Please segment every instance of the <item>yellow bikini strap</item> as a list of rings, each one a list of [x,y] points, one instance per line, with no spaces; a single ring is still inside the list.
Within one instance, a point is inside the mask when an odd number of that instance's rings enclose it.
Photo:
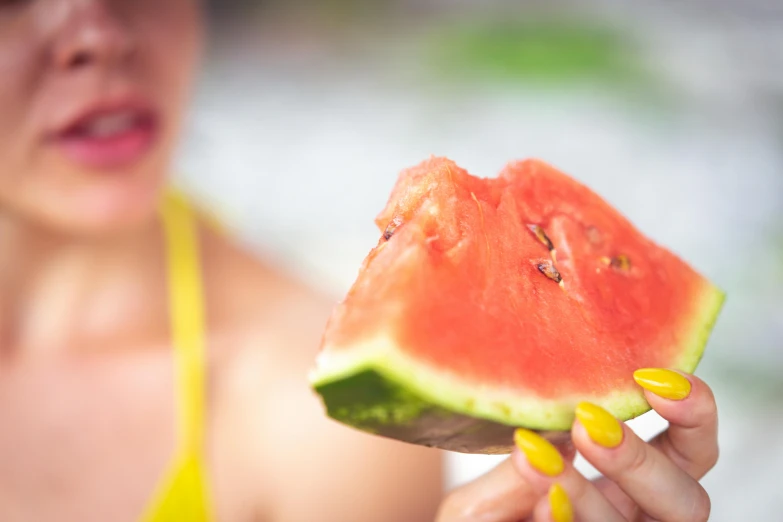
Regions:
[[[162,216],[167,254],[167,267],[172,339],[174,344],[180,451],[201,453],[203,441],[205,397],[205,335],[204,300],[196,215],[185,198],[175,193],[168,193],[163,203]]]

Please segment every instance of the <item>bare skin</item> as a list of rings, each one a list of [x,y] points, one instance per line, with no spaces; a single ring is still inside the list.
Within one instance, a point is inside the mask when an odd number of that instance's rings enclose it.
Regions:
[[[200,48],[201,28],[196,0],[32,0],[0,3],[0,237],[0,521],[137,521],[173,457],[176,446],[174,385],[162,237],[154,209],[165,179]],[[440,457],[436,452],[371,437],[328,422],[305,380],[332,302],[250,256],[227,238],[202,225],[201,233],[208,312],[209,386],[206,451],[210,488],[218,519],[228,521],[432,521],[441,493]],[[117,121],[96,130],[90,115],[98,106],[118,111],[117,99],[133,99],[132,109],[153,113],[154,129],[139,129],[135,150],[107,144],[89,133],[117,132]]]

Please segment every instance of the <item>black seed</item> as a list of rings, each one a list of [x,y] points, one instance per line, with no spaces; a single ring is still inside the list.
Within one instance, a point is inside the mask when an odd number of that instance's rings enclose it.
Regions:
[[[620,255],[612,258],[610,263],[612,267],[621,270],[630,270],[631,264],[629,258],[625,255]]]
[[[546,234],[542,226],[532,224],[531,225],[527,225],[528,229],[536,236],[539,241],[547,247],[551,251],[555,249],[553,244]]]
[[[538,270],[550,279],[558,283],[562,282],[562,277],[558,270],[555,267],[553,263],[549,262],[542,262],[537,265]]]
[[[401,218],[395,217],[388,225],[383,234],[384,240],[388,241],[393,235],[401,223]]]

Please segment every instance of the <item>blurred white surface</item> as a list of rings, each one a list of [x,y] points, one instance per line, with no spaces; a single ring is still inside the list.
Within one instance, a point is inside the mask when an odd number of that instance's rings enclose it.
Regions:
[[[589,90],[557,94],[515,89],[478,89],[441,92],[324,62],[312,69],[287,65],[284,58],[249,69],[240,55],[218,56],[208,69],[181,163],[182,183],[214,205],[250,243],[338,298],[351,283],[365,254],[378,238],[372,220],[383,205],[399,170],[433,154],[449,156],[475,174],[493,177],[508,160],[536,155],[554,164],[596,189],[653,238],[677,252],[728,291],[729,299],[700,372],[713,384],[721,411],[722,460],[704,482],[713,499],[713,521],[780,520],[783,455],[783,415],[778,405],[781,390],[783,293],[772,273],[783,260],[771,256],[770,234],[783,220],[783,188],[781,138],[774,112],[705,110],[704,106],[668,112],[636,107]],[[497,457],[452,455],[448,467],[450,487],[471,479],[499,462]],[[653,413],[631,422],[645,438],[661,430],[665,423]],[[726,73],[719,68],[702,68],[702,83],[720,82]],[[719,64],[721,47],[691,46]],[[658,59],[683,57],[665,45]]]

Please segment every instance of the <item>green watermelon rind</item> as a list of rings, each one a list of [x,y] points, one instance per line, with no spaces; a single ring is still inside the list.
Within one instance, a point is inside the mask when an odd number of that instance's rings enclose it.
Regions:
[[[366,340],[355,346],[323,351],[310,378],[310,383],[323,400],[329,416],[340,422],[364,431],[419,444],[430,445],[457,451],[489,453],[507,453],[511,448],[511,438],[514,427],[523,427],[544,432],[561,433],[570,430],[574,417],[574,408],[579,401],[590,401],[605,408],[620,420],[629,420],[651,410],[641,390],[618,392],[603,396],[575,395],[554,400],[540,398],[521,389],[486,389],[478,393],[471,391],[472,386],[456,375],[451,375],[415,359],[398,348],[392,335],[380,333],[374,338]],[[696,326],[683,344],[682,355],[668,367],[693,374],[701,359],[711,332],[725,300],[725,293],[707,283],[691,323]],[[484,441],[485,447],[468,447],[464,441],[476,442],[476,433],[487,433],[492,442]],[[452,425],[448,430],[449,441],[438,437],[439,426],[447,426],[451,421]]]

